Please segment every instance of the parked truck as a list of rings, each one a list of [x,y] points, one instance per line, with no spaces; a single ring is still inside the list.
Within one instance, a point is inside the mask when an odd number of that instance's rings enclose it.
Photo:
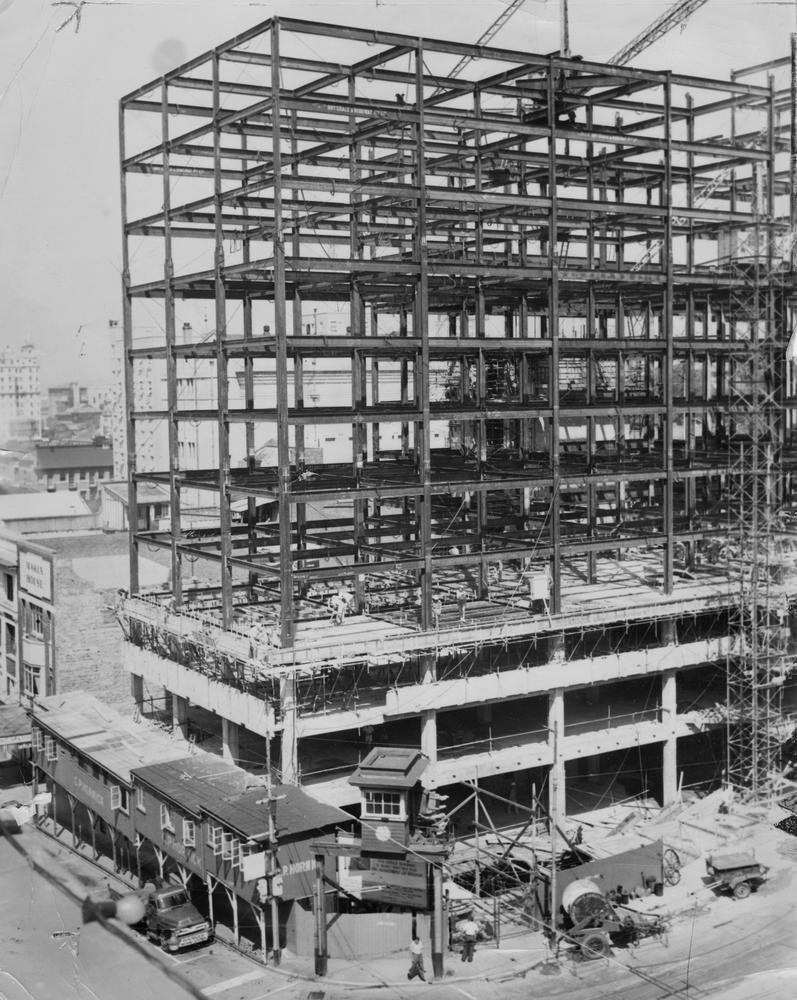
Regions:
[[[181,886],[167,885],[149,892],[145,899],[145,912],[144,921],[148,938],[156,942],[170,953],[186,947],[210,941],[213,936],[212,928],[209,922],[205,920],[191,901],[187,891]]]

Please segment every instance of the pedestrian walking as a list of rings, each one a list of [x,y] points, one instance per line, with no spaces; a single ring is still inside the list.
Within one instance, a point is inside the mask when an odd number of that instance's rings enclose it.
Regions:
[[[472,962],[475,951],[475,945],[479,930],[478,924],[470,917],[460,924],[460,929],[463,934],[463,945],[461,961],[465,961]]]
[[[417,976],[423,981],[425,981],[425,974],[423,956],[423,947],[419,938],[416,935],[412,940],[409,947],[411,959],[411,963],[409,971],[406,979],[411,980]]]

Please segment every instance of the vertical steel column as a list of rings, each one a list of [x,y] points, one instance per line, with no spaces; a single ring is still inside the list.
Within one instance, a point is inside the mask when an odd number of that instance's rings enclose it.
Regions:
[[[362,352],[355,347],[351,353],[352,435],[352,471],[355,485],[359,487],[362,477],[367,450],[367,426],[363,424],[361,412],[367,402]],[[350,72],[348,83],[350,141],[349,146],[349,179],[353,186],[350,197],[353,209],[362,200],[357,188],[361,175],[358,163],[359,147],[354,138],[357,128],[357,121],[354,107],[356,100],[356,75]],[[357,276],[353,276],[350,282],[350,334],[354,339],[363,335],[363,303]],[[366,501],[356,498],[352,501],[354,564],[361,562],[365,520]],[[362,259],[362,243],[360,231],[361,216],[353,210],[351,216],[349,250],[352,260]],[[354,609],[357,614],[362,611],[364,602],[364,577],[356,574],[353,579],[354,589]]]
[[[135,408],[134,364],[131,354],[133,343],[130,261],[127,227],[127,190],[125,160],[125,103],[120,101],[118,118],[119,122],[120,188],[122,226],[122,315],[123,321],[122,364],[124,381],[126,430],[128,485],[129,578],[131,594],[139,591],[139,550],[136,536],[138,492],[135,479],[136,467],[136,429],[133,415]]]
[[[304,410],[304,358],[301,350],[296,350],[293,357],[294,393],[295,407],[298,412]],[[296,470],[300,474],[304,473],[306,464],[306,452],[305,425],[298,423],[294,426]],[[301,338],[303,334],[302,298],[298,287],[294,288],[292,306],[292,329],[294,338]],[[296,135],[298,116],[296,110],[291,110],[291,174],[295,177],[299,177],[299,165],[300,159]],[[306,503],[297,503],[296,508],[296,529],[297,549],[306,548]],[[298,258],[301,254],[301,238],[298,205],[293,206],[292,245],[293,255]],[[301,192],[294,189],[292,193],[292,201],[298,202]]]
[[[250,350],[244,354],[244,400],[247,413],[251,414],[255,407],[254,388],[254,359]],[[257,504],[256,497],[248,495],[246,516],[247,530],[247,550],[251,561],[257,552],[256,508]],[[253,476],[255,469],[255,426],[253,420],[246,420],[245,427],[246,467],[248,476]],[[247,288],[244,294],[242,304],[242,315],[243,337],[245,343],[251,341],[253,334],[253,310],[251,294]],[[242,225],[243,232],[242,249],[243,261],[248,264],[251,260],[251,250],[250,241],[246,234],[246,227]],[[248,595],[250,600],[254,600],[255,595],[254,588],[258,578],[257,573],[250,570],[248,574],[249,591]],[[241,137],[242,150],[247,148],[247,136],[242,132]],[[242,171],[247,172],[248,160],[242,160]]]
[[[797,268],[797,216],[797,34],[792,32],[790,40],[790,114],[789,118],[790,138],[789,198],[791,248],[789,257],[791,269]]]
[[[428,257],[426,211],[424,81],[423,43],[419,39],[415,53],[415,82],[417,119],[415,128],[417,212],[414,245],[414,255],[420,267],[415,296],[416,337],[420,338],[420,349],[416,356],[416,363],[419,367],[416,383],[419,395],[420,420],[418,424],[419,439],[415,444],[420,451],[420,476],[423,489],[420,529],[421,553],[424,565],[421,577],[421,629],[433,628],[432,601],[432,524],[430,394],[430,360],[428,314]]]
[[[291,645],[293,637],[293,570],[291,546],[291,471],[289,445],[289,414],[286,315],[286,276],[283,228],[283,213],[281,131],[281,75],[279,41],[280,21],[274,17],[271,28],[272,147],[274,184],[273,208],[274,218],[273,257],[274,263],[275,361],[277,421],[278,503],[280,558],[281,638],[282,646]]]
[[[664,89],[664,114],[665,144],[664,181],[662,192],[666,211],[664,244],[665,290],[663,321],[663,334],[666,339],[666,351],[663,381],[666,411],[665,442],[665,483],[663,528],[665,537],[663,573],[665,594],[672,593],[674,581],[673,565],[674,545],[674,513],[673,509],[674,471],[674,460],[673,449],[675,413],[673,399],[674,329],[673,316],[674,282],[672,178],[672,90],[671,75],[668,71]]]
[[[175,354],[175,318],[174,275],[170,210],[171,206],[171,186],[170,167],[168,81],[164,75],[161,85],[162,174],[164,237],[164,318],[166,385],[167,390],[169,471],[171,567],[171,589],[175,604],[179,607],[182,602],[182,563],[180,550],[181,534],[181,519],[179,473],[179,426],[177,412],[177,364]],[[135,509],[127,512],[137,522]]]
[[[560,357],[559,328],[559,284],[557,248],[558,234],[558,209],[557,186],[555,82],[557,62],[553,56],[549,61],[547,87],[547,100],[549,135],[548,179],[547,184],[550,201],[548,224],[548,332],[551,339],[551,357],[549,393],[552,414],[550,424],[549,456],[552,478],[550,509],[550,534],[552,550],[551,569],[552,582],[551,603],[551,613],[561,612],[560,460],[559,449],[560,425],[559,372]]]
[[[226,290],[224,278],[224,239],[221,151],[220,57],[217,51],[212,54],[213,146],[215,249],[214,259],[216,360],[216,375],[218,418],[219,468],[218,472],[219,504],[220,586],[222,625],[228,628],[232,619],[232,573],[230,563],[232,553],[231,542],[229,428],[227,354],[226,347]]]

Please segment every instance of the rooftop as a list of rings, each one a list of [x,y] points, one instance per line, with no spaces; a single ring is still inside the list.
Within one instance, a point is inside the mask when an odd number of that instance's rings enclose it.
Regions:
[[[429,763],[428,758],[415,748],[374,748],[369,753],[349,780],[351,784],[361,787],[372,787],[411,788],[417,783]]]
[[[249,839],[265,835],[267,821],[265,780],[210,754],[198,750],[195,756],[166,761],[135,769],[134,776],[185,809],[197,815],[202,810]],[[277,785],[272,788],[276,798],[276,820],[278,836],[282,839],[310,831],[315,831],[351,821],[351,816],[333,806],[321,803],[295,786]]]
[[[106,705],[88,692],[78,690],[65,694],[55,695],[37,700],[32,713],[34,722],[93,759],[96,763],[128,785],[131,781],[131,770],[154,762],[186,758],[191,745],[144,721],[136,722]]]
[[[45,445],[36,447],[37,468],[42,471],[84,468],[113,468],[113,452],[111,448],[92,445]]]
[[[16,521],[80,516],[93,517],[92,513],[84,501],[77,493],[63,491],[50,493],[24,493],[0,495],[0,521]]]

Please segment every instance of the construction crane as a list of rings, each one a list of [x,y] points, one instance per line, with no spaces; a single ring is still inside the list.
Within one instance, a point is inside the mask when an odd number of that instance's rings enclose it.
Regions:
[[[489,44],[493,39],[520,8],[526,0],[511,0],[498,16],[474,43],[478,46]],[[469,54],[460,60],[449,73],[450,78],[454,78],[476,58]]]
[[[647,48],[676,27],[683,24],[700,8],[709,0],[678,0],[661,15],[608,60],[609,64],[614,65],[626,64]]]

